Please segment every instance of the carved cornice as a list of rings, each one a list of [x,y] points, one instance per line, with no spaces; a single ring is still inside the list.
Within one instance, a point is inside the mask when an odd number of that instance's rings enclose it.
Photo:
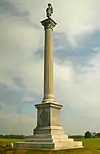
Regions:
[[[45,29],[53,29],[55,27],[57,23],[50,18],[47,19],[42,21],[41,22]]]

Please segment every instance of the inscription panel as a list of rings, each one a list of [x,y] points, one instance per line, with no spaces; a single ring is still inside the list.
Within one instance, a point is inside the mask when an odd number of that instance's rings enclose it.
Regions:
[[[49,126],[50,124],[50,116],[49,112],[50,114],[49,109],[43,108],[44,109],[40,109],[38,112],[38,117],[37,122],[38,126],[42,127],[45,126]]]

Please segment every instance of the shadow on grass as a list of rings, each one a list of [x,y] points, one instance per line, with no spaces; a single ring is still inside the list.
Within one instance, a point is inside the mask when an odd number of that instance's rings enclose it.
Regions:
[[[47,149],[49,150],[43,149],[27,149],[27,154],[34,154],[32,153],[37,154],[97,154],[99,153],[94,153],[94,151],[92,151],[89,149],[72,149],[58,150],[51,150]]]
[[[100,152],[99,151],[86,148],[80,149],[72,149],[58,150],[43,149],[33,149],[29,148],[31,149],[27,149],[23,148],[25,149],[19,148],[4,148],[6,149],[1,149],[0,152],[0,154],[100,154]],[[99,149],[100,151],[100,148]]]
[[[12,154],[16,154],[15,153],[16,148],[13,148],[7,147],[5,148],[0,148],[0,154],[6,154],[11,151],[12,151]]]
[[[99,151],[100,151],[100,147],[98,148],[95,149]]]

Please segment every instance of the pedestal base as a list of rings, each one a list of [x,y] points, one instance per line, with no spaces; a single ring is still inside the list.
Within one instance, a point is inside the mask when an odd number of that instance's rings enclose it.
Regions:
[[[63,106],[59,103],[55,101],[49,102],[51,101],[44,101],[45,103],[35,105],[37,109],[37,126],[34,130],[33,137],[30,139],[28,139],[24,142],[16,143],[15,146],[17,147],[34,148],[56,149],[68,149],[79,148],[83,148],[82,142],[80,141],[74,141],[74,139],[72,139],[68,138],[68,135],[65,135],[64,131],[60,124],[60,110],[62,107]]]
[[[63,128],[61,127],[54,126],[50,128],[41,128],[37,130],[42,133],[42,129],[44,133],[45,134],[38,134],[34,135],[31,139],[27,139],[26,142],[20,142],[16,143],[15,147],[16,145],[16,147],[27,148],[38,148],[51,149],[55,150],[64,149],[70,149],[79,148],[83,148],[82,142],[80,141],[74,141],[74,139],[68,138],[68,135],[65,135],[63,131]],[[47,134],[47,130],[48,132],[51,128],[51,134]],[[46,134],[45,132],[46,130]]]

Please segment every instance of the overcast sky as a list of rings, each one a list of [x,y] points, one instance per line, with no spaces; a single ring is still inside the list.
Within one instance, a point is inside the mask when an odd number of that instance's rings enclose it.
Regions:
[[[100,0],[48,0],[0,0],[0,134],[31,134],[33,129],[36,124],[36,110],[34,106],[35,104],[40,103],[43,97],[43,52],[44,34],[44,30],[40,22],[46,18],[45,10],[47,6],[48,2],[52,3],[54,9],[54,13],[52,17],[57,23],[57,25],[54,29],[53,34],[53,43],[54,65],[54,75],[55,97],[60,103],[64,106],[61,111],[61,122],[63,126],[66,133],[71,134],[83,134],[87,130],[98,132],[100,132],[100,62]]]

